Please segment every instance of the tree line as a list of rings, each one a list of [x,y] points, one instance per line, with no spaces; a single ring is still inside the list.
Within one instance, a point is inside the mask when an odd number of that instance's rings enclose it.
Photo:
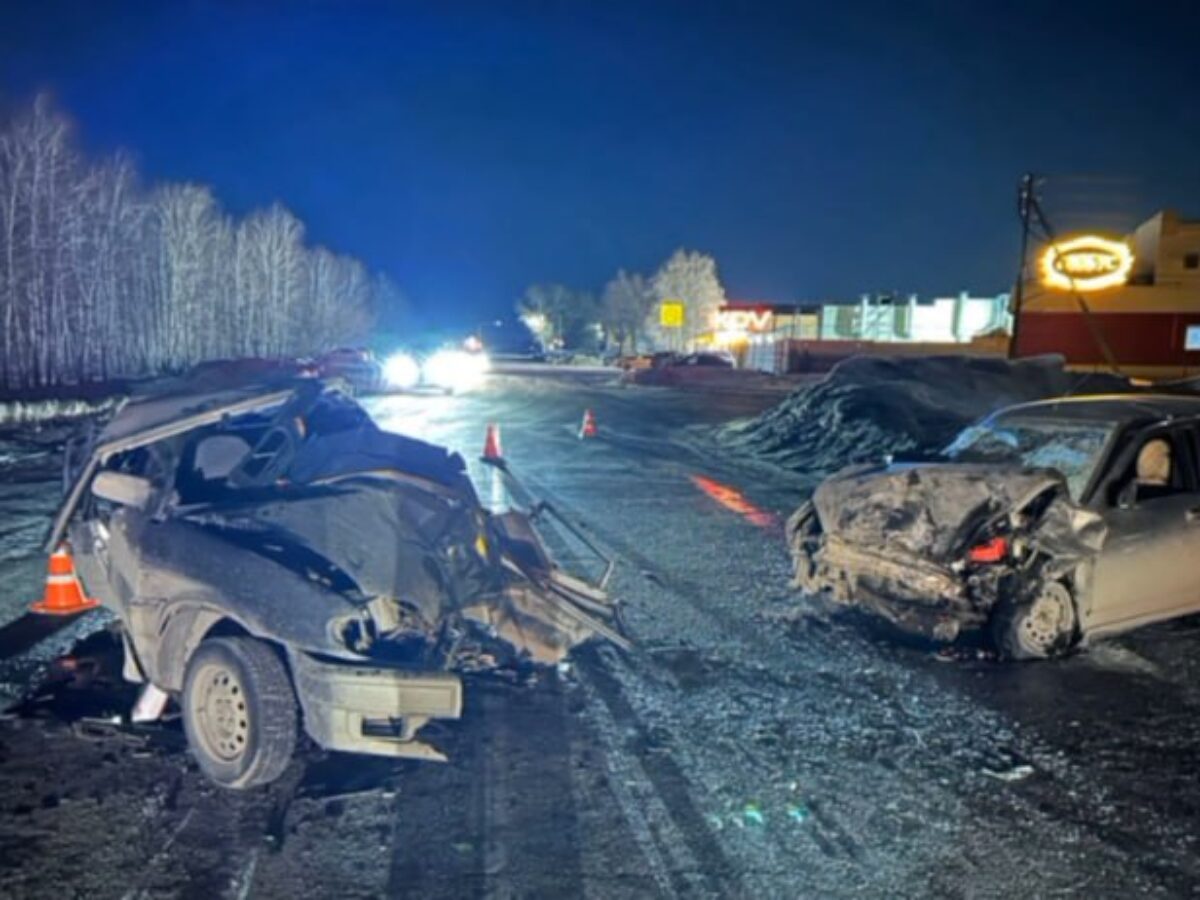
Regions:
[[[517,313],[546,345],[592,350],[607,346],[626,352],[653,349],[681,349],[692,345],[698,335],[711,330],[713,317],[726,298],[713,256],[680,248],[651,276],[619,270],[598,294],[556,283],[531,285],[516,305]],[[662,304],[675,302],[684,308],[680,326],[662,325]]]
[[[77,149],[69,120],[43,95],[0,127],[0,389],[15,390],[180,370],[202,359],[250,356],[282,357],[310,354],[361,338],[370,327],[373,307],[396,293],[383,276],[371,277],[361,262],[306,243],[304,224],[280,204],[237,219],[223,212],[208,187],[189,183],[144,188],[131,161],[123,154],[92,163]]]

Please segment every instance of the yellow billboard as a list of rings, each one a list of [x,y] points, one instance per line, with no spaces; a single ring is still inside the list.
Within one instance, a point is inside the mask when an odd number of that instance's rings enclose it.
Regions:
[[[673,300],[664,300],[661,305],[660,310],[660,326],[667,328],[682,328],[684,324],[685,308],[683,301]]]

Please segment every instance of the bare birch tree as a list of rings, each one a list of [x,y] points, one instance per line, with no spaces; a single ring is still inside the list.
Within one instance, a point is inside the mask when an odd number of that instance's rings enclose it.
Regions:
[[[139,187],[134,166],[123,156],[91,166],[75,151],[69,122],[41,95],[29,109],[0,128],[0,387],[9,391],[181,369],[203,359],[239,356],[295,356],[360,340],[370,328],[375,291],[393,290],[385,279],[371,278],[360,262],[322,248],[305,248],[303,223],[278,203],[237,223],[222,211],[207,186],[169,183],[147,193]]]

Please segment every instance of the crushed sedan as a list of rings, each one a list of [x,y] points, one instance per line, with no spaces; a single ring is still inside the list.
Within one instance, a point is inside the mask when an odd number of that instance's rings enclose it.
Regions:
[[[378,428],[362,408],[335,385],[316,379],[284,379],[235,387],[208,380],[202,390],[187,382],[129,401],[74,460],[71,484],[46,546],[71,546],[83,584],[119,619],[125,650],[124,676],[176,699],[191,750],[205,773],[222,785],[240,789],[269,782],[283,773],[302,730],[326,749],[435,760],[445,757],[418,734],[430,720],[459,718],[463,700],[459,672],[558,663],[576,644],[598,635],[624,646],[603,579],[592,581],[566,573],[552,561],[539,532],[548,508],[492,514],[480,505],[459,454]]]
[[[1084,641],[1200,610],[1200,397],[1140,394],[1063,398],[1002,409],[963,431],[938,460],[852,467],[825,480],[787,523],[795,586],[807,594],[866,611],[911,634],[949,643],[968,633],[987,635],[1001,655],[1023,659],[1055,656]]]

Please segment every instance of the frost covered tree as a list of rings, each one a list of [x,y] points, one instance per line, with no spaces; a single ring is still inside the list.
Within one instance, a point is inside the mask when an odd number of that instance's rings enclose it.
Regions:
[[[69,121],[43,96],[0,128],[0,389],[15,390],[181,369],[203,359],[252,355],[287,356],[313,353],[362,339],[370,327],[376,291],[394,291],[384,279],[372,278],[359,261],[304,244],[304,224],[279,204],[237,221],[222,211],[208,187],[168,183],[148,192],[140,186],[133,166],[124,155],[92,165],[75,150]]]
[[[169,368],[179,368],[199,357],[214,355],[217,350],[217,305],[214,301],[218,267],[222,261],[215,252],[222,219],[211,192],[205,187],[194,185],[168,185],[156,191],[151,200],[157,227],[157,245],[161,284],[157,348],[162,366]]]
[[[599,338],[596,328],[598,316],[597,303],[594,294],[573,289],[561,284],[532,284],[515,306],[518,315],[543,343],[550,346],[593,349]]]
[[[645,324],[657,301],[657,296],[652,286],[642,274],[628,273],[622,268],[605,287],[601,300],[600,320],[608,335],[622,352],[637,352],[645,328]]]
[[[725,301],[725,293],[718,276],[715,259],[707,254],[679,249],[663,264],[653,277],[652,284],[658,302],[647,319],[647,330],[661,346],[691,345],[700,334],[711,329],[716,312]],[[685,311],[684,324],[677,337],[668,333],[675,330],[662,328],[659,323],[659,304],[670,300],[683,302]]]
[[[3,295],[0,299],[2,365],[6,381],[28,379],[36,383],[47,383],[58,363],[75,355],[74,335],[70,332],[67,271],[70,230],[78,234],[84,227],[75,218],[86,213],[79,203],[79,162],[70,145],[68,122],[55,114],[46,98],[40,97],[29,112],[15,120],[0,139],[0,190],[3,194],[0,230]]]

